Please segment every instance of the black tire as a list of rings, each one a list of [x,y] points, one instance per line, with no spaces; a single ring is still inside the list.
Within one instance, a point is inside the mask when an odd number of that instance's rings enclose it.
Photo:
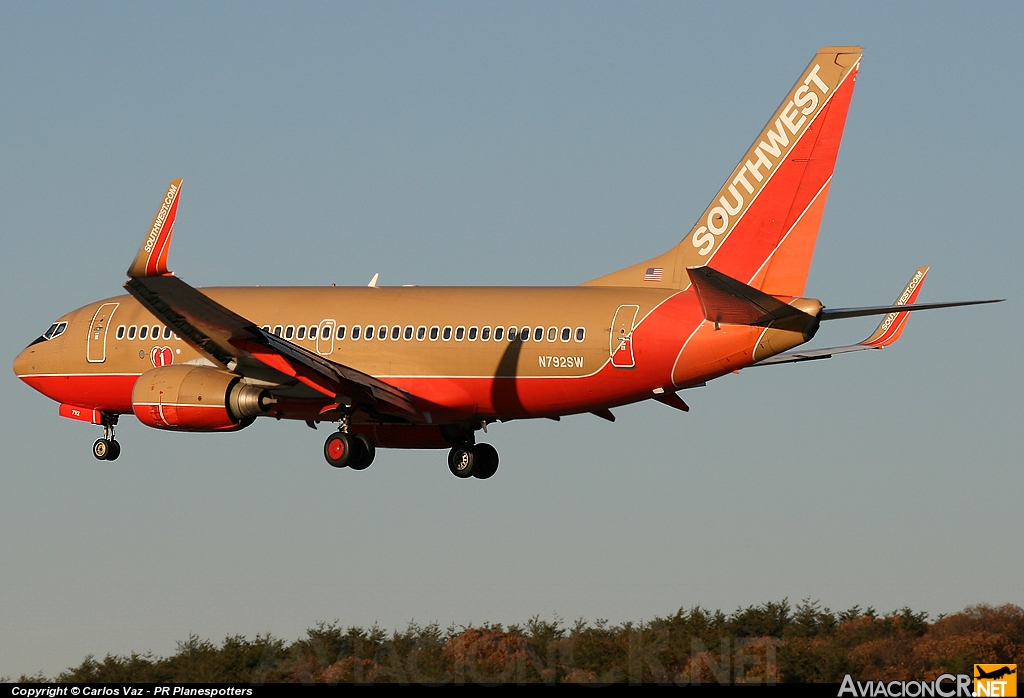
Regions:
[[[111,442],[102,438],[95,441],[93,447],[93,454],[96,459],[101,460],[106,460],[111,450]]]
[[[332,467],[339,468],[343,468],[348,466],[353,461],[357,454],[357,449],[362,446],[361,441],[357,447],[353,443],[354,439],[350,435],[338,432],[329,436],[326,441],[324,447],[324,456],[327,461]]]
[[[370,466],[374,459],[375,455],[375,446],[370,438],[363,434],[358,434],[350,437],[353,442],[354,452],[352,460],[349,463],[349,467],[354,470],[364,470]]]
[[[498,468],[499,459],[498,453],[494,447],[489,444],[483,443],[478,443],[474,447],[475,462],[472,475],[479,479],[487,479],[493,476]]]
[[[468,478],[472,476],[476,463],[476,459],[473,446],[468,443],[461,443],[454,446],[450,451],[448,457],[448,463],[450,471],[456,476],[460,478]]]
[[[115,440],[110,440],[109,450],[105,460],[110,461],[115,461],[119,456],[121,452],[121,448],[119,443]]]

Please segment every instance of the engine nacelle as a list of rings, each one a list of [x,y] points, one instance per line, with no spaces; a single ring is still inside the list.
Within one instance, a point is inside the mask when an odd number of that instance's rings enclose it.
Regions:
[[[134,387],[132,397],[134,414],[145,425],[161,429],[184,431],[227,431],[240,429],[252,423],[257,415],[265,411],[272,400],[262,388],[242,383],[239,377],[231,373],[210,367],[187,365],[173,365],[151,369],[140,376]]]

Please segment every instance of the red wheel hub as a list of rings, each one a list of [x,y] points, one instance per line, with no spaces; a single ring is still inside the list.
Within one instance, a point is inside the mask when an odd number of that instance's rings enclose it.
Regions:
[[[335,460],[341,459],[345,453],[345,445],[342,439],[336,438],[331,440],[328,446],[328,453],[331,458]]]

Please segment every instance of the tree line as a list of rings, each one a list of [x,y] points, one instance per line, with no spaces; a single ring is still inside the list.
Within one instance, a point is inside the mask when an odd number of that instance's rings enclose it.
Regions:
[[[163,658],[150,653],[85,658],[81,664],[53,676],[20,676],[19,681],[87,682],[348,683],[658,683],[662,684],[727,683],[841,682],[846,673],[859,680],[932,680],[944,673],[971,674],[974,663],[1024,663],[1024,609],[1014,605],[966,607],[963,611],[929,621],[928,615],[906,608],[885,614],[857,606],[838,613],[807,599],[794,606],[785,600],[741,608],[730,614],[694,607],[645,622],[611,624],[604,620],[567,622],[534,617],[522,624],[504,625],[487,623],[470,627],[409,624],[404,630],[388,632],[376,625],[367,628],[320,622],[292,643],[271,635],[229,636],[218,644],[194,635],[177,644],[176,652]]]

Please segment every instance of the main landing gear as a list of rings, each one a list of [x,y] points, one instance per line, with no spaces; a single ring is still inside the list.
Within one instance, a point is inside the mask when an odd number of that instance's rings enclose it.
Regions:
[[[330,465],[337,468],[347,467],[354,470],[363,470],[369,467],[375,456],[375,447],[371,439],[361,434],[351,434],[339,431],[329,436],[326,441],[324,447],[325,458]]]
[[[93,454],[95,458],[99,460],[114,461],[119,457],[121,450],[120,444],[115,440],[114,431],[114,427],[117,422],[117,414],[102,413],[102,423],[104,430],[104,437],[94,442],[93,449]]]
[[[472,444],[472,431],[467,430],[458,436],[445,435],[452,440],[462,438],[448,453],[448,465],[452,473],[460,478],[488,479],[496,473],[500,461],[495,447],[485,443]],[[324,455],[327,463],[336,468],[349,468],[355,470],[364,470],[373,462],[375,455],[374,441],[364,434],[353,434],[349,432],[349,423],[347,415],[340,419],[339,430],[328,437],[324,445]]]
[[[450,451],[448,457],[449,468],[453,474],[460,478],[475,477],[479,479],[487,479],[494,475],[498,467],[499,459],[497,451],[490,445],[485,443],[473,444],[465,442],[455,445]]]

